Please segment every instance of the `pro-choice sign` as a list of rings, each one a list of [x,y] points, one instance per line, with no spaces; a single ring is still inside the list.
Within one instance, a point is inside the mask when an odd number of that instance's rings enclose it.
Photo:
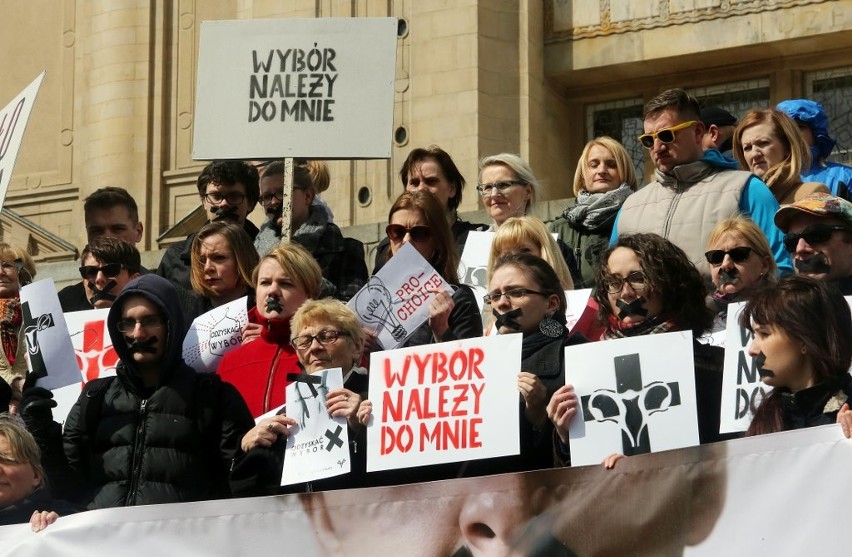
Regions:
[[[320,18],[316,19],[275,19],[203,22],[201,28],[193,149],[193,159],[306,157],[315,158],[390,158],[393,114],[397,19],[393,18]]]

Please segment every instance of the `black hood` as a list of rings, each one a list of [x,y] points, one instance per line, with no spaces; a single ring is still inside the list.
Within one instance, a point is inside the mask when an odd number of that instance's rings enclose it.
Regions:
[[[114,349],[127,370],[137,372],[128,351],[125,337],[117,328],[117,322],[122,318],[121,310],[126,300],[132,296],[141,296],[147,299],[157,306],[167,319],[166,330],[166,346],[161,367],[163,371],[172,370],[182,362],[182,349],[184,325],[184,317],[182,313],[176,288],[167,280],[155,274],[146,274],[130,281],[122,290],[110,308],[107,320],[108,330]]]

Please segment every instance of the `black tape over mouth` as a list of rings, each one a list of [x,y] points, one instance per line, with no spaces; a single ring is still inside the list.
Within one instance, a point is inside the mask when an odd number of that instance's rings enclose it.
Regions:
[[[521,325],[516,320],[516,318],[522,316],[523,312],[521,308],[515,308],[502,314],[495,309],[492,310],[492,314],[495,319],[495,326],[498,330],[502,327],[506,327],[516,331],[521,331]]]
[[[763,367],[765,363],[766,359],[766,355],[761,351],[754,359],[755,366],[761,378],[766,377],[774,377],[775,373],[771,370]]]
[[[87,284],[88,288],[92,291],[92,296],[90,296],[88,300],[93,307],[96,302],[103,300],[111,302],[115,300],[117,297],[109,292],[118,284],[114,279],[110,279],[104,287],[103,289],[99,289],[93,282],[89,281]]]
[[[283,308],[278,298],[270,296],[266,298],[265,303],[266,313],[273,313],[271,312],[283,313]]]
[[[645,306],[647,299],[643,296],[641,296],[628,303],[620,299],[616,300],[616,306],[619,308],[618,319],[622,320],[630,315],[635,315],[643,317],[647,317],[648,311]]]
[[[148,353],[155,354],[157,350],[156,350],[155,346],[158,341],[158,339],[155,335],[144,340],[129,340],[127,343],[128,352],[132,353]]]
[[[729,269],[720,269],[718,273],[718,277],[717,286],[721,286],[724,284],[730,284],[734,285],[739,282],[740,278],[738,269],[736,267]]]
[[[825,255],[822,253],[818,253],[807,259],[794,259],[794,265],[799,273],[820,274],[828,274],[831,270],[831,266],[827,261]]]

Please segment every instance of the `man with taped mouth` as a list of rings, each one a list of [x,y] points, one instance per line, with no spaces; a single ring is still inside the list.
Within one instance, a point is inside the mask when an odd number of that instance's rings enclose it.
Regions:
[[[792,256],[796,272],[816,279],[834,282],[845,296],[852,295],[852,203],[842,198],[822,193],[814,193],[797,202],[780,208],[775,215],[776,226],[784,232],[784,246]]]
[[[61,439],[55,435],[59,425],[51,426],[51,392],[38,388],[25,389],[20,412],[43,451],[48,478],[56,496],[93,508],[195,501],[229,497],[228,472],[242,437],[254,424],[246,404],[234,387],[213,374],[198,374],[182,360],[183,315],[180,309],[177,291],[166,279],[148,273],[129,282],[118,296],[109,311],[107,325],[113,346],[120,359],[115,377],[100,378],[87,383],[67,419]]]
[[[259,178],[257,169],[252,165],[244,161],[234,160],[218,160],[210,163],[202,171],[197,180],[197,187],[201,202],[206,212],[207,222],[222,221],[235,223],[243,227],[253,241],[258,234],[258,228],[246,217],[254,210],[259,198]],[[191,256],[191,247],[197,231],[188,236],[185,240],[169,247],[163,256],[156,273],[189,290],[193,289],[190,280]]]
[[[135,247],[119,239],[108,237],[101,237],[90,242],[83,250],[81,259],[82,263],[79,270],[87,300],[91,308],[98,309],[110,307],[118,294],[129,281],[139,276],[141,268],[140,254]]]

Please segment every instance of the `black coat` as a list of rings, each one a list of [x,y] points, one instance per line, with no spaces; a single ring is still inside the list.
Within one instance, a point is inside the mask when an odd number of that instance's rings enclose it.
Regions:
[[[52,511],[61,516],[77,513],[85,509],[64,501],[52,498],[47,488],[41,486],[28,496],[8,506],[0,507],[0,526],[13,524],[28,523],[32,515],[36,511]]]
[[[401,347],[421,346],[435,342],[445,342],[463,339],[481,337],[483,332],[482,318],[472,289],[465,285],[459,285],[452,297],[455,304],[449,315],[449,328],[441,339],[435,340],[427,319],[427,321],[417,328]]]

